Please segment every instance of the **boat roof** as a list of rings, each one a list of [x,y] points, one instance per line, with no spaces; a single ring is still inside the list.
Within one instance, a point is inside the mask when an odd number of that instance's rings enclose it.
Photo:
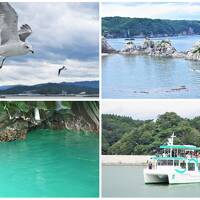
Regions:
[[[154,156],[149,159],[160,160],[187,160],[187,158],[181,157],[173,157],[167,156],[169,157],[156,156]]]
[[[197,147],[193,145],[161,145],[160,148],[163,149],[178,149],[193,150],[200,150],[200,147]]]

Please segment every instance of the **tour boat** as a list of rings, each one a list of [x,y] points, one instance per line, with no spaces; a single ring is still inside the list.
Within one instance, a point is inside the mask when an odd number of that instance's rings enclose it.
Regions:
[[[147,168],[144,169],[144,182],[147,183],[166,183],[170,184],[191,183],[200,182],[200,148],[193,145],[174,145],[173,143],[174,137],[176,137],[173,132],[172,137],[168,139],[168,143],[169,144],[160,146],[162,153],[159,155],[154,156],[149,159]]]

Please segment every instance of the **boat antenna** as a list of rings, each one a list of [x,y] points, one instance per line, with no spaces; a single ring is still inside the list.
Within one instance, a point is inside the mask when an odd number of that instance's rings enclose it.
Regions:
[[[168,139],[168,145],[173,146],[174,138],[177,136],[174,135],[174,131],[173,134],[172,133],[171,138]],[[172,148],[170,148],[170,157],[172,157]]]
[[[176,136],[174,135],[174,131],[171,137],[171,145],[173,145],[174,139]]]

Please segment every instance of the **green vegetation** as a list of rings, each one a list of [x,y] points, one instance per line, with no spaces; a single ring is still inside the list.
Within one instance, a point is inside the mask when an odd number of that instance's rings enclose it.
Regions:
[[[18,139],[25,139],[27,132],[33,129],[43,128],[44,129],[48,128],[51,129],[68,129],[77,131],[81,131],[94,132],[98,133],[99,121],[99,111],[98,102],[92,101],[43,101],[5,101],[7,102],[0,101],[0,141],[10,141]]]
[[[200,53],[200,48],[198,48],[191,53]]]
[[[168,139],[171,135],[173,131],[177,137],[176,137],[174,141],[175,144],[189,144],[193,145],[200,146],[200,117],[196,117],[192,119],[183,118],[172,112],[167,112],[166,114],[160,115],[156,121],[150,120],[140,121],[142,120],[134,120],[130,117],[126,117],[113,115],[102,115],[102,154],[109,155],[130,155],[132,154],[137,155],[141,155],[154,154],[158,150],[160,145],[167,142],[167,137]]]
[[[11,86],[2,90],[0,86],[0,95],[11,95],[24,94],[28,95],[32,94],[49,95],[57,95],[63,94],[63,93],[67,95],[74,94],[79,94],[83,92],[88,95],[92,95],[100,93],[99,92],[99,81],[81,81],[83,82],[66,83],[68,82],[56,83],[50,83],[40,84],[29,86],[21,85]]]
[[[166,20],[156,19],[140,18],[118,17],[106,17],[102,19],[102,32],[103,36],[108,37],[112,37],[116,38],[140,36],[144,37],[145,36],[170,36],[181,35],[200,34],[200,21],[194,20]]]

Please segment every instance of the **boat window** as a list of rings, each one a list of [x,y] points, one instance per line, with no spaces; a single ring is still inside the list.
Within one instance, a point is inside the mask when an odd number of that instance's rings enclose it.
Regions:
[[[173,160],[168,160],[167,164],[170,166],[173,166]]]
[[[174,166],[179,166],[179,160],[174,160]]]
[[[159,160],[158,162],[157,160],[157,165],[160,166],[173,166],[173,160]]]
[[[184,161],[180,163],[180,167],[184,169],[186,168],[186,163]]]
[[[167,160],[163,160],[161,164],[162,165],[167,165]]]
[[[195,171],[195,163],[188,163],[188,171]]]
[[[198,169],[200,172],[200,163],[198,163]]]

